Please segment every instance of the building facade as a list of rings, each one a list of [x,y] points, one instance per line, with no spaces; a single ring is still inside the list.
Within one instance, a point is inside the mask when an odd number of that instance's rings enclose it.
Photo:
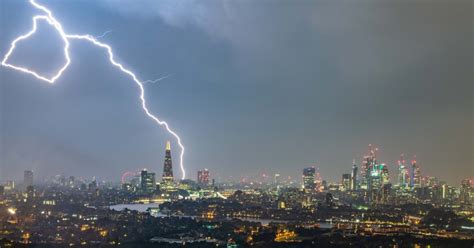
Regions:
[[[25,185],[23,185],[25,189],[30,186],[33,186],[34,178],[34,176],[33,171],[29,170],[25,170],[24,173],[24,177],[23,184]]]
[[[149,172],[145,169],[144,168],[141,172],[141,178],[140,176],[141,182],[141,190],[143,193],[150,194],[156,191],[156,186],[155,173]]]
[[[197,173],[197,180],[198,184],[203,185],[209,185],[210,182],[209,177],[210,179],[210,174],[208,169],[203,169],[205,170],[199,170]]]
[[[314,191],[316,186],[315,181],[316,170],[315,167],[309,167],[303,169],[303,189],[306,191],[311,192],[309,191]]]

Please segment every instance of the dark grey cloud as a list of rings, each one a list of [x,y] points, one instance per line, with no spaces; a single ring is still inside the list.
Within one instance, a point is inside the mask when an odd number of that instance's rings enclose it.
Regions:
[[[174,76],[149,89],[149,99],[154,111],[168,120],[182,135],[188,148],[186,163],[192,177],[196,169],[207,167],[223,176],[245,172],[250,175],[264,171],[299,176],[302,167],[319,162],[323,175],[337,181],[341,173],[348,171],[353,157],[362,155],[368,143],[379,144],[381,157],[395,174],[394,164],[400,153],[417,154],[424,173],[438,176],[457,184],[465,175],[474,175],[473,116],[473,1],[454,0],[310,1],[192,1],[106,0],[104,1],[47,2],[68,30],[98,34],[111,29],[115,31],[103,39],[111,42],[121,59],[145,78],[169,74]],[[123,170],[143,166],[156,165],[155,171],[160,171],[162,153],[156,151],[167,138],[134,109],[136,102],[128,81],[110,69],[97,50],[76,44],[74,65],[61,84],[52,89],[42,89],[35,80],[1,69],[3,152],[10,154],[0,168],[15,164],[18,169],[32,159],[21,149],[34,150],[25,139],[16,138],[22,131],[31,135],[40,132],[39,143],[45,143],[45,149],[32,156],[52,171],[78,167],[94,169],[94,174],[115,177]],[[2,24],[1,50],[5,50],[5,44],[21,30],[29,29],[29,13],[26,7],[14,17],[4,11],[0,19]],[[47,109],[50,122],[39,122],[36,128],[21,124],[31,116],[38,122]],[[48,147],[64,146],[62,159],[48,159]],[[38,65],[37,56],[26,56],[35,50],[25,46],[25,54],[17,57]],[[78,108],[69,119],[63,116],[65,107]],[[11,1],[2,1],[3,10],[20,4]],[[60,129],[54,122],[62,120],[69,128]],[[104,138],[96,144],[87,144],[98,135]],[[88,127],[80,126],[81,120],[97,123]],[[41,48],[55,48],[47,42],[42,42]],[[110,119],[102,118],[104,113],[111,113]],[[34,92],[25,84],[34,84]],[[14,29],[4,23],[15,23]],[[43,107],[30,108],[32,103]],[[19,174],[8,171],[7,176]],[[54,101],[52,95],[61,98]]]

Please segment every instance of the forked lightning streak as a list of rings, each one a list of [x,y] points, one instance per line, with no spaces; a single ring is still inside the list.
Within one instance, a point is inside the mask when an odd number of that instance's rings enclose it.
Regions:
[[[94,36],[87,34],[83,35],[75,34],[68,34],[64,31],[60,22],[56,20],[49,9],[39,4],[34,0],[30,0],[30,3],[36,8],[44,12],[47,15],[38,15],[33,17],[33,28],[27,33],[18,37],[12,41],[10,48],[4,57],[1,63],[3,66],[11,68],[18,71],[32,75],[38,79],[45,81],[51,84],[56,82],[67,68],[71,61],[69,53],[70,40],[83,40],[103,49],[107,52],[110,63],[132,78],[140,90],[139,98],[140,98],[142,108],[147,116],[166,129],[171,135],[175,137],[181,150],[180,155],[180,167],[182,174],[182,179],[185,179],[185,172],[183,160],[185,149],[178,134],[170,128],[167,122],[161,120],[150,112],[147,106],[145,95],[145,90],[143,84],[148,81],[140,81],[134,73],[115,60],[113,50],[108,44],[98,41]],[[25,67],[13,65],[7,62],[9,58],[15,49],[18,42],[27,39],[37,31],[37,25],[38,21],[45,21],[56,29],[60,35],[64,43],[64,54],[66,61],[64,65],[59,69],[55,75],[48,77]],[[149,82],[158,81],[165,78],[160,78]]]

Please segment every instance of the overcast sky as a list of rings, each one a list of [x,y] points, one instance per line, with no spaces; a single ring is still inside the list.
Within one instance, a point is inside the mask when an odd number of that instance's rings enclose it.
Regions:
[[[474,176],[473,2],[457,0],[305,1],[268,0],[150,1],[125,0],[79,1],[43,1],[62,24],[66,32],[99,35],[108,30],[113,31],[100,39],[112,46],[119,61],[134,71],[143,80],[172,75],[157,83],[145,85],[151,111],[165,120],[179,133],[186,148],[185,161],[188,178],[195,179],[197,169],[208,168],[217,180],[276,173],[299,178],[304,167],[317,165],[326,180],[340,180],[342,173],[349,173],[353,157],[359,163],[369,143],[379,146],[379,160],[387,163],[393,176],[397,171],[396,162],[402,152],[409,160],[415,154],[423,175],[436,176],[457,186],[463,178]],[[72,64],[54,86],[5,67],[0,68],[0,180],[22,177],[23,169],[33,169],[38,180],[59,174],[118,181],[122,172],[147,168],[162,175],[165,141],[171,139],[176,177],[180,175],[178,169],[178,150],[174,139],[146,117],[140,107],[137,88],[131,80],[109,64],[105,52],[79,40],[71,43]],[[54,29],[42,22],[35,36],[19,44],[11,59],[12,63],[26,65],[51,76],[63,63],[62,42]],[[0,55],[5,54],[12,39],[31,30],[32,15],[40,13],[25,1],[3,0],[0,4]]]

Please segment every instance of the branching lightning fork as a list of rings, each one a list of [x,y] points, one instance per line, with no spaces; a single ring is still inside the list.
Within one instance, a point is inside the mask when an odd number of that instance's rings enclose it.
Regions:
[[[107,34],[108,34],[112,32],[112,30],[108,30],[106,31],[102,34],[98,36],[93,37],[96,39],[104,38]]]
[[[110,63],[132,78],[138,87],[140,91],[139,97],[141,101],[142,108],[147,116],[166,129],[170,134],[176,138],[177,142],[181,149],[180,156],[180,167],[182,174],[182,179],[185,179],[185,170],[183,165],[183,161],[185,149],[178,134],[170,128],[167,122],[161,120],[150,112],[147,106],[145,95],[144,82],[140,81],[134,73],[115,60],[113,50],[108,44],[98,41],[94,36],[87,34],[83,35],[73,34],[68,34],[64,31],[60,22],[56,20],[49,9],[39,4],[34,0],[30,0],[30,3],[36,8],[44,12],[47,15],[38,15],[33,17],[33,28],[27,33],[18,37],[12,41],[10,48],[4,57],[1,63],[3,66],[32,75],[38,79],[54,84],[61,76],[63,72],[67,69],[71,61],[69,53],[70,40],[82,40],[87,41],[98,47],[105,49],[107,51]],[[37,28],[37,22],[43,20],[56,29],[64,42],[64,54],[66,61],[64,65],[59,69],[55,75],[48,77],[22,66],[18,66],[8,63],[9,58],[15,49],[17,43],[28,38],[36,32]],[[156,80],[158,81],[165,78],[163,78]]]
[[[168,75],[152,80],[150,80],[142,81],[143,84],[150,83],[156,83],[165,79],[171,76],[173,74],[168,74]]]

